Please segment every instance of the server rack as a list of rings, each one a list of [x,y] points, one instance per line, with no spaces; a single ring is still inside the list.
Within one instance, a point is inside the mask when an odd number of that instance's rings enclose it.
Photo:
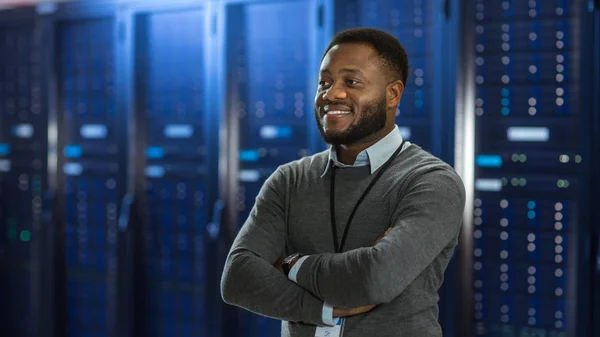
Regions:
[[[229,245],[248,216],[255,198],[265,179],[280,165],[326,149],[325,144],[320,140],[314,119],[313,101],[316,90],[320,56],[326,47],[331,29],[327,15],[332,15],[331,2],[321,0],[294,0],[290,1],[225,1],[225,19],[228,23],[225,35],[228,72],[226,76],[227,125],[229,129],[228,160],[229,170],[227,178],[230,197],[226,215],[228,241]],[[226,313],[228,317],[238,317],[235,321],[225,321],[224,335],[265,336],[280,335],[281,322],[238,310]]]
[[[5,12],[0,21],[0,43],[5,52],[0,60],[0,250],[1,296],[4,300],[0,308],[3,330],[8,336],[38,336],[42,325],[41,308],[47,305],[48,297],[40,291],[39,277],[51,277],[46,272],[52,271],[40,268],[47,262],[43,259],[46,252],[44,238],[47,234],[44,219],[44,209],[49,204],[44,200],[48,189],[47,169],[48,165],[47,145],[48,139],[46,120],[48,113],[44,101],[47,93],[43,84],[43,69],[44,61],[41,48],[42,36],[35,9],[20,9]]]
[[[127,182],[127,113],[121,105],[122,95],[126,85],[118,75],[121,38],[116,5],[108,2],[98,2],[90,4],[73,3],[58,7],[54,17],[54,72],[51,82],[56,100],[58,134],[57,189],[55,208],[55,224],[63,234],[57,243],[62,261],[57,267],[58,273],[64,277],[58,282],[63,287],[57,295],[63,305],[58,312],[57,322],[63,324],[61,335],[77,336],[98,335],[108,335],[109,331],[110,253],[116,249],[119,209],[128,191]]]
[[[141,318],[141,334],[151,336],[167,336],[173,333],[182,336],[217,336],[221,334],[221,303],[219,287],[221,265],[219,257],[220,220],[223,203],[219,188],[219,128],[221,124],[219,79],[220,55],[218,39],[221,29],[219,6],[216,2],[179,1],[166,4],[131,3],[132,26],[128,28],[136,36],[133,48],[134,71],[134,103],[136,130],[134,140],[138,152],[135,167],[135,192],[141,222],[138,228],[143,266],[143,300],[137,308]]]
[[[475,144],[463,157],[462,170],[474,178],[466,181],[473,196],[466,220],[469,237],[464,235],[462,244],[473,249],[463,255],[465,262],[464,277],[471,286],[463,300],[472,305],[463,323],[471,328],[462,335],[499,336],[536,335],[561,336],[584,336],[590,334],[589,310],[590,240],[593,223],[589,221],[596,197],[590,194],[593,181],[592,121],[593,111],[590,107],[590,97],[579,93],[592,81],[589,74],[593,62],[584,55],[591,55],[589,34],[583,34],[589,27],[584,21],[589,3],[578,1],[478,1],[464,2],[465,21],[463,32],[466,36],[461,96],[463,111],[458,110],[463,145]]]

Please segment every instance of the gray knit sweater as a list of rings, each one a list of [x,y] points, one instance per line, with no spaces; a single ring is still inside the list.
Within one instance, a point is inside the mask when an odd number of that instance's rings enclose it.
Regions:
[[[334,306],[350,308],[373,304],[378,304],[372,311],[345,319],[342,336],[415,337],[442,336],[438,318],[438,290],[443,280],[443,275],[457,243],[465,202],[465,193],[462,181],[452,168],[413,143],[398,155],[359,207],[353,219],[343,253],[334,253],[329,204],[330,170],[324,175],[329,152],[323,152],[281,166],[264,184],[249,217],[234,242],[226,262],[221,288],[224,301],[262,315],[282,320],[282,337],[314,337],[316,325],[322,325],[322,309],[324,301]],[[337,169],[335,189],[337,234],[340,241],[351,210],[375,174],[370,174],[369,166]],[[272,266],[280,258],[295,252],[311,255],[303,263],[297,275],[297,285]],[[391,226],[393,230],[375,247],[370,245]]]

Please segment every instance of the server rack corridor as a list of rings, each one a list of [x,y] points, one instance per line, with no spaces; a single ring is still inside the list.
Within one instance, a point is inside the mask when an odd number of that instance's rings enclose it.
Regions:
[[[312,108],[321,56],[333,35],[343,29],[362,26],[380,28],[396,36],[408,50],[411,71],[396,117],[404,137],[456,167],[471,193],[461,242],[440,290],[440,320],[445,336],[597,336],[600,311],[599,216],[597,212],[600,164],[600,77],[599,2],[594,0],[453,0],[151,0],[93,0],[50,2],[0,10],[0,299],[0,335],[23,337],[88,336],[279,336],[280,322],[224,305],[218,289],[226,251],[246,217],[264,180],[280,164],[327,149],[316,128]]]

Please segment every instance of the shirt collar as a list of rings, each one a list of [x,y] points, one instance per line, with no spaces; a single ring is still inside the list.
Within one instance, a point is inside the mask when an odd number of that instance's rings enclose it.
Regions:
[[[352,165],[346,165],[338,161],[335,146],[330,146],[327,164],[321,177],[325,176],[329,169],[333,160],[335,166],[342,167],[353,167],[370,165],[370,170],[371,174],[384,164],[393,154],[398,148],[402,144],[403,140],[401,133],[397,125],[393,130],[380,140],[368,148],[360,152],[357,156],[355,163]]]

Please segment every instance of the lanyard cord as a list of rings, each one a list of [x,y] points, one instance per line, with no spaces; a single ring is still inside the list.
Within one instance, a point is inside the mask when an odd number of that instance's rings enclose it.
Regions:
[[[359,206],[372,188],[403,148],[405,142],[404,140],[399,147],[385,163],[381,167],[376,175],[363,193],[354,207],[346,224],[341,243],[341,246],[338,242],[335,214],[335,173],[337,168],[331,159],[330,166],[332,166],[330,188],[330,211],[332,232],[334,241],[334,246],[336,253],[342,252],[347,238],[351,222]]]

